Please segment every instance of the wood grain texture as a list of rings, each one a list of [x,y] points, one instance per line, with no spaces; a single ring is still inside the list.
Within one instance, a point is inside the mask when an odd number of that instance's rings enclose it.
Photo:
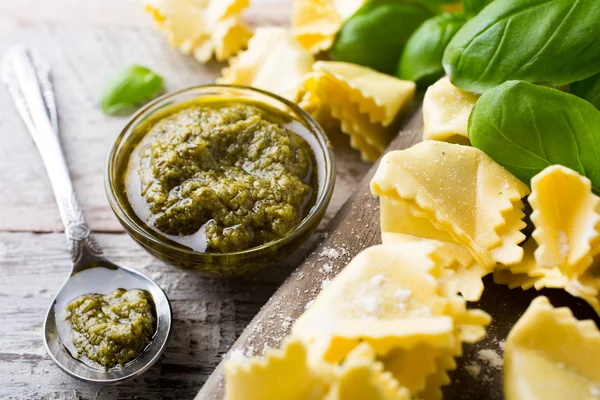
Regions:
[[[19,0],[17,1],[0,1],[0,16],[21,24],[42,23],[83,25],[87,26],[134,27],[150,27],[154,22],[145,14],[140,11],[143,0]],[[249,8],[244,11],[244,19],[254,25],[264,25],[269,24],[282,25],[288,23],[292,0],[252,0]]]
[[[42,326],[48,306],[70,270],[70,257],[66,249],[64,235],[57,233],[42,234],[26,233],[0,233],[0,321],[0,399],[7,399],[187,399],[192,399],[233,342],[256,313],[298,263],[292,260],[273,269],[242,278],[230,280],[219,280],[204,278],[169,267],[151,257],[126,235],[106,234],[96,235],[99,243],[114,262],[131,267],[151,277],[164,289],[171,301],[174,319],[173,332],[166,351],[157,364],[141,377],[112,388],[82,383],[66,375],[55,366],[46,353],[42,340]]]

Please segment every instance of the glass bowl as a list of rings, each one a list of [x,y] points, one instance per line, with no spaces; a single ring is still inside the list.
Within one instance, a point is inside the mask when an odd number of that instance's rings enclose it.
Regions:
[[[131,118],[117,138],[108,157],[105,180],[105,188],[111,208],[126,231],[133,239],[154,256],[171,265],[182,269],[199,272],[209,276],[228,277],[239,275],[280,262],[300,246],[312,234],[319,224],[330,201],[335,183],[335,172],[334,157],[330,143],[323,129],[303,110],[292,102],[273,94],[253,88],[239,86],[217,85],[206,85],[192,87],[162,96],[143,107]],[[313,136],[310,141],[318,165],[318,189],[314,205],[296,227],[285,236],[257,247],[230,253],[206,253],[198,252],[170,241],[151,228],[137,216],[129,202],[124,186],[124,178],[132,151],[143,135],[138,128],[143,122],[167,108],[206,96],[259,101],[281,110],[303,124]]]

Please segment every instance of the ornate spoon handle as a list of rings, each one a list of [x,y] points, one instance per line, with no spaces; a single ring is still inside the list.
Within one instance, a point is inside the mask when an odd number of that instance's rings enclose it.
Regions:
[[[92,236],[84,218],[83,212],[77,200],[59,139],[57,114],[54,94],[50,80],[50,72],[48,64],[31,51],[21,46],[10,48],[0,67],[0,77],[6,86],[13,99],[17,109],[35,142],[49,176],[70,247],[71,256],[75,267],[85,259],[102,257],[102,252]]]

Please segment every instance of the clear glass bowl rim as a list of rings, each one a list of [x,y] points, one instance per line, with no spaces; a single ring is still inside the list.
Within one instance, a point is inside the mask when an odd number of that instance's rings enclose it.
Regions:
[[[105,189],[109,204],[121,223],[125,225],[126,230],[132,230],[154,245],[176,254],[185,255],[190,261],[197,257],[199,261],[207,257],[214,259],[251,256],[273,247],[282,247],[298,238],[315,224],[314,220],[323,214],[330,201],[335,184],[335,159],[332,146],[324,130],[309,114],[296,104],[276,94],[253,87],[238,85],[212,84],[203,84],[189,87],[165,94],[153,100],[141,108],[130,118],[113,143],[108,156],[105,172]],[[315,136],[319,143],[320,150],[325,162],[325,176],[317,179],[323,179],[323,190],[319,191],[315,203],[307,216],[293,230],[283,237],[259,246],[236,252],[220,253],[202,253],[171,244],[158,238],[157,235],[151,235],[134,220],[123,208],[115,193],[115,184],[113,177],[117,156],[124,138],[129,135],[140,120],[149,116],[156,105],[172,98],[192,92],[212,89],[217,91],[230,89],[252,92],[256,94],[269,97],[283,104],[294,112]]]

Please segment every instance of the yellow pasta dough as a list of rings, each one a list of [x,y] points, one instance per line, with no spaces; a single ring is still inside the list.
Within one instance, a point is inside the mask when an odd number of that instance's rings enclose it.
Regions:
[[[533,235],[539,246],[535,253],[537,264],[542,267],[551,268],[558,267],[563,274],[569,277],[579,277],[592,263],[592,248],[599,245],[600,239],[599,225],[600,221],[600,198],[592,193],[590,180],[563,166],[555,165],[545,169],[532,179],[532,193],[529,200],[533,210],[531,219],[536,228]]]
[[[384,371],[382,363],[376,361],[376,353],[366,342],[359,345],[351,351],[345,359],[341,367],[336,369],[334,381],[330,391],[324,400],[410,400],[410,394],[408,390],[400,385],[389,372]]]
[[[428,378],[438,373],[439,360],[444,357],[452,357],[452,350],[436,348],[426,344],[421,343],[410,349],[396,349],[381,357],[385,370],[390,372],[398,382],[409,390],[411,394],[415,395],[427,390],[427,384]]]
[[[214,55],[217,60],[222,61],[234,55],[245,46],[252,34],[249,28],[242,22],[241,13],[249,4],[249,0],[146,0],[145,5],[146,11],[152,15],[158,27],[167,37],[171,44],[185,54],[193,54],[196,59],[201,62],[206,62]]]
[[[379,123],[385,127],[389,126],[410,103],[414,95],[416,88],[414,82],[397,79],[362,66],[343,62],[331,62],[319,61],[314,64],[313,69],[324,73],[333,78],[338,84],[344,88],[344,93],[351,101],[359,106],[359,111],[369,117],[371,123]]]
[[[431,256],[439,260],[438,264],[448,270],[448,274],[440,273],[439,282],[443,289],[452,294],[460,293],[468,301],[478,301],[481,297],[484,287],[482,278],[490,272],[478,264],[465,246],[449,241],[434,240],[392,231],[385,231],[382,226],[382,243],[389,245],[398,245],[402,246],[408,244],[406,247],[415,246],[419,247],[423,245],[431,246]],[[389,207],[389,202],[395,203],[387,198],[381,198],[381,206],[382,224],[384,220],[384,215],[389,216],[388,210],[393,210],[394,214],[398,216],[397,210],[405,209],[405,207],[393,204]],[[407,210],[410,216],[406,218],[394,219],[395,220],[405,222],[415,217]]]
[[[335,107],[335,117],[330,105],[316,95],[316,92],[303,92],[299,104],[304,109],[323,127],[328,134],[336,134],[343,130],[340,121],[336,117],[340,118],[347,113]],[[374,162],[381,154],[380,146],[372,145],[374,137],[380,136],[374,129],[364,128],[365,126],[369,126],[364,117],[360,117],[359,122],[354,124],[342,123],[345,131],[350,132],[350,144],[352,148],[359,150],[363,159],[370,162]],[[310,73],[305,76],[304,81],[305,87],[313,87],[321,84],[316,81],[324,77],[315,73]],[[375,128],[379,127],[375,124]],[[370,135],[366,133],[370,131]]]
[[[230,60],[229,66],[223,70],[221,78],[217,79],[217,83],[252,86],[275,93],[290,100],[295,100],[299,87],[304,76],[310,71],[314,61],[313,56],[305,50],[301,46],[287,29],[276,27],[261,27],[256,30],[254,35],[248,44],[248,49],[242,52],[236,57]]]
[[[359,151],[367,161],[375,161],[385,148],[393,136],[393,131],[389,130],[378,124],[371,124],[367,115],[359,113],[358,105],[350,101],[343,89],[330,77],[321,73],[311,73],[304,78],[303,85],[303,89],[309,91],[311,95],[319,99],[319,105],[326,107],[332,118],[339,122],[341,131],[349,135],[351,140],[351,145]],[[321,112],[325,108],[316,108],[317,112]],[[305,101],[301,101],[300,105],[305,104]]]
[[[317,298],[312,306],[296,321],[293,332],[308,339],[320,336],[320,332],[339,331],[338,322],[369,320],[376,327],[378,322],[393,323],[406,319],[415,320],[415,326],[424,322],[423,328],[430,322],[429,317],[450,317],[455,321],[469,321],[465,316],[473,315],[477,316],[473,325],[481,327],[480,312],[463,310],[464,298],[445,292],[436,278],[444,273],[444,268],[440,268],[441,259],[436,257],[433,244],[425,243],[418,247],[411,243],[404,246],[392,245],[379,245],[366,249],[354,258],[348,265],[326,288]],[[441,339],[433,343],[445,346],[452,343],[443,336],[437,336],[436,332],[444,332],[449,325],[445,318],[433,318],[431,326],[436,328],[428,332],[428,336]],[[412,340],[413,328],[407,327],[403,329],[412,334],[397,339],[401,341]],[[346,354],[337,354],[330,360],[335,361],[343,358]],[[376,339],[379,332],[372,329],[368,332]],[[366,330],[357,324],[356,329],[361,332]],[[479,329],[481,339],[485,333],[484,329]],[[351,331],[346,335],[355,335]],[[411,347],[414,342],[407,342]]]
[[[477,148],[435,141],[425,141],[405,150],[391,152],[385,155],[371,183],[371,189],[374,194],[403,204],[419,221],[428,220],[428,224],[403,224],[402,233],[418,236],[426,232],[444,232],[432,234],[432,239],[446,240],[449,235],[455,242],[466,246],[479,264],[490,271],[498,262],[508,265],[519,263],[523,256],[523,250],[519,245],[526,237],[519,231],[525,227],[521,198],[530,193],[528,187]]]
[[[423,105],[424,127],[423,140],[437,140],[463,144],[470,144],[467,129],[469,115],[480,95],[462,90],[454,86],[450,81],[448,77],[444,77],[429,87],[424,95]]]
[[[203,62],[209,61],[213,54],[218,61],[224,61],[237,54],[241,49],[245,48],[252,34],[248,28],[242,23],[239,16],[224,19],[216,24],[212,32],[211,40],[206,41],[193,51],[193,55],[198,61]]]
[[[524,290],[532,288],[539,290],[544,288],[563,289],[572,295],[580,298],[586,301],[600,316],[600,265],[599,260],[595,260],[594,262],[582,276],[576,279],[571,279],[561,273],[558,267],[548,268],[540,267],[536,261],[533,253],[536,246],[531,239],[525,246],[525,255],[522,263],[506,268],[500,268],[494,272],[494,281],[499,284],[507,284],[511,289],[520,287]],[[513,267],[517,267],[516,270],[526,271],[524,272],[515,272]]]
[[[409,391],[400,385],[389,372],[384,371],[383,364],[376,360],[376,352],[365,342],[352,350],[341,364],[330,364],[322,362],[314,364],[308,363],[306,347],[303,342],[297,339],[292,338],[286,341],[282,350],[268,350],[264,360],[260,359],[228,360],[225,367],[226,375],[226,400],[397,400],[410,400]]]
[[[597,270],[593,277],[593,283],[584,281],[586,279],[574,280],[565,286],[565,290],[572,295],[580,298],[587,302],[595,311],[600,316],[600,285],[598,272]]]
[[[313,400],[322,399],[328,390],[331,378],[325,364],[317,368],[309,366],[307,358],[307,352],[303,342],[296,340],[290,340],[284,346],[282,350],[268,350],[264,359],[229,359],[225,365],[226,381],[226,400]]]
[[[303,47],[314,54],[329,49],[333,43],[335,36],[345,19],[349,18],[366,0],[294,0],[293,5],[291,23],[294,34]]]
[[[328,133],[335,130],[339,130],[339,122],[334,118],[328,105],[313,92],[305,92],[302,89],[299,101],[299,106],[309,113]],[[305,83],[312,77],[314,73],[309,73],[304,78]]]
[[[461,342],[476,342],[485,335],[484,327],[491,320],[487,314],[478,310],[467,310],[465,300],[456,294],[446,292],[440,284],[440,279],[446,270],[440,264],[442,259],[436,257],[433,244],[423,242],[420,246],[395,244],[375,246],[362,252],[328,285],[311,306],[296,322],[292,334],[308,342],[311,359],[337,363],[344,359],[360,343],[368,343],[377,353],[385,367],[396,379],[414,395],[426,390],[428,377],[439,372],[437,368],[440,358],[461,355]]]
[[[450,292],[459,293],[468,301],[479,301],[484,288],[482,278],[491,271],[483,267],[476,262],[466,246],[456,243],[448,233],[438,229],[426,218],[413,215],[410,209],[410,204],[402,201],[396,201],[387,197],[380,197],[380,215],[382,235],[382,243],[387,244],[423,241],[435,246],[437,255],[445,259],[444,266],[454,272],[450,275],[444,278],[444,285]]]
[[[592,193],[590,180],[563,166],[554,165],[545,169],[532,179],[532,193],[529,200],[533,210],[531,219],[535,226],[532,238],[524,246],[525,254],[522,262],[508,266],[501,266],[494,274],[495,283],[507,284],[511,288],[520,287],[524,289],[560,288],[565,290],[574,296],[584,299],[600,314],[600,261],[596,257],[600,251],[599,238],[599,198]]]
[[[509,266],[500,265],[494,272],[494,281],[499,284],[507,284],[511,289],[519,287],[525,290],[534,287],[538,290],[545,287],[554,288],[562,288],[566,285],[567,281],[556,268],[552,269],[539,267],[535,259],[534,254],[537,245],[533,239],[529,239],[523,246],[524,252],[524,257],[520,263]]]
[[[450,384],[451,380],[448,372],[456,369],[456,362],[453,355],[451,353],[447,353],[436,359],[436,372],[427,377],[425,389],[418,393],[416,397],[419,399],[428,400],[439,400],[443,398],[441,388]]]
[[[400,80],[365,67],[343,62],[327,62],[319,61],[314,64],[313,71],[304,77],[298,103],[319,121],[333,118],[339,121],[341,131],[350,136],[350,142],[353,147],[360,151],[363,158],[368,161],[375,161],[384,150],[396,133],[395,122],[399,120],[410,107],[416,88],[413,82]]]
[[[600,398],[600,369],[597,364],[600,357],[600,333],[593,321],[577,321],[568,308],[553,308],[546,297],[538,297],[533,301],[528,309],[513,328],[508,336],[504,352],[504,391],[506,400],[561,400],[566,399],[591,400]]]

